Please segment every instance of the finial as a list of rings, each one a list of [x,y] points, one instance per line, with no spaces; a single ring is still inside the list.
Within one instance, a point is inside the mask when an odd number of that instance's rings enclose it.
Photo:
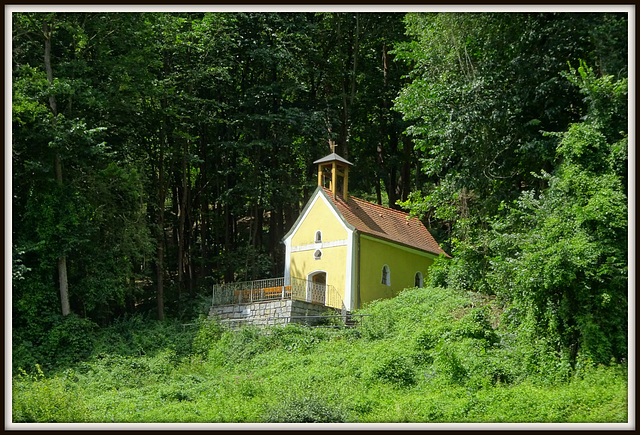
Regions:
[[[334,153],[335,153],[336,144],[335,141],[334,141],[330,139],[329,141],[329,145],[331,149],[331,152]]]

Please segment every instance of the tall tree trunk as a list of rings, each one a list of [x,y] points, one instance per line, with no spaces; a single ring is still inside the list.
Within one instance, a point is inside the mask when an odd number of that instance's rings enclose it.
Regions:
[[[387,181],[387,188],[388,202],[389,202],[388,206],[391,208],[399,208],[396,204],[397,199],[396,192],[396,178],[397,170],[394,164],[390,165],[389,173]]]
[[[188,144],[186,139],[183,144],[181,164],[181,189],[178,190],[179,194],[178,213],[179,222],[177,234],[178,250],[177,266],[178,270],[178,309],[180,309],[180,301],[182,292],[184,288],[184,276],[185,264],[184,260],[185,254],[185,233],[186,211],[188,198],[187,171],[187,158]]]
[[[164,289],[163,285],[164,281],[164,207],[165,197],[162,185],[163,183],[162,162],[159,168],[159,183],[158,202],[159,202],[157,219],[158,225],[157,247],[156,270],[157,302],[157,314],[160,321],[164,320]]]
[[[163,321],[164,319],[164,293],[163,284],[164,266],[163,262],[164,256],[164,244],[163,237],[158,241],[156,267],[157,295],[157,310],[158,320]],[[164,222],[163,218],[160,218],[159,225],[163,231]],[[159,213],[163,213],[163,211],[159,211]]]
[[[273,266],[273,270],[271,272],[273,276],[277,276],[283,268],[282,261],[282,252],[280,240],[282,239],[283,234],[283,223],[284,219],[282,206],[278,204],[270,211],[269,222],[268,245]]]
[[[161,136],[159,145],[158,168],[158,186],[157,197],[158,201],[157,220],[157,246],[156,269],[156,284],[157,310],[158,320],[163,321],[164,317],[164,253],[165,241],[164,218],[166,195],[166,191],[164,183],[164,148],[167,143],[166,127],[163,125],[161,128]],[[163,109],[166,105],[166,100],[163,99]]]
[[[67,260],[65,255],[60,255],[58,258],[58,269],[59,289],[61,300],[61,309],[63,316],[70,314],[70,307],[68,291]],[[62,175],[62,168],[59,154],[56,154],[55,159],[55,165],[56,179],[59,186],[62,186],[63,182]]]
[[[344,152],[344,157],[348,159],[350,150],[350,138],[351,140],[350,130],[352,119],[351,114],[353,110],[356,92],[356,82],[358,61],[359,49],[360,18],[360,14],[356,13],[355,14],[356,25],[354,33],[353,56],[352,71],[350,81],[350,94],[348,110],[346,111],[345,122],[346,127],[345,131]]]
[[[59,288],[61,299],[61,309],[63,316],[70,314],[70,307],[68,295],[68,282],[67,273],[66,256],[62,255],[58,258],[58,266]]]
[[[383,177],[383,173],[386,172],[386,166],[384,157],[383,146],[383,142],[385,135],[386,127],[386,123],[381,115],[380,135],[376,149],[376,157],[377,167],[375,171],[376,175],[376,189],[377,203],[382,206],[381,189],[381,178]]]
[[[225,222],[224,249],[224,253],[227,259],[231,257],[231,253],[235,250],[234,241],[235,243],[235,223],[231,205],[228,199],[226,199],[223,205],[223,211]],[[227,261],[224,274],[225,282],[232,282],[235,278],[234,268],[231,262]],[[231,173],[227,173],[225,176],[225,191],[231,190],[235,184]],[[235,160],[235,156],[232,151],[227,163],[236,161]]]
[[[200,217],[199,221],[200,241],[200,255],[201,261],[197,270],[197,276],[200,280],[209,274],[208,267],[208,247],[207,242],[209,219],[209,210],[208,195],[205,191],[206,184],[208,184],[207,179],[208,175],[207,170],[207,161],[208,154],[206,151],[206,146],[205,131],[202,131],[200,143],[201,145],[200,154],[202,157],[202,161],[200,165],[199,188],[199,211]]]
[[[402,201],[406,201],[408,197],[411,190],[411,170],[412,152],[413,148],[410,139],[406,135],[402,135],[401,141],[402,140],[404,155],[402,170],[401,180],[401,197]]]
[[[62,253],[58,258],[57,264],[58,268],[59,291],[61,300],[61,310],[64,317],[70,314],[70,308],[68,290],[68,281],[66,256]],[[45,20],[43,23],[44,45],[44,63],[47,79],[49,84],[53,84],[53,74],[51,62],[51,41],[53,34],[53,30]],[[61,159],[57,149],[54,160],[56,181],[59,186],[63,186],[62,168]],[[54,116],[54,123],[58,114],[55,96],[52,93],[49,97],[49,102],[51,110]]]
[[[389,129],[389,149],[398,154],[401,158],[399,163],[392,161],[389,165],[389,173],[387,185],[387,190],[389,202],[389,207],[395,209],[399,209],[399,207],[396,203],[401,193],[402,173],[402,166],[398,167],[398,165],[403,165],[402,156],[403,158],[403,153],[399,151],[399,142],[398,133],[392,124]],[[398,177],[398,172],[400,173]]]
[[[253,209],[254,216],[252,220],[252,234],[250,237],[250,246],[254,247],[247,252],[247,258],[250,258],[252,264],[251,267],[251,279],[258,279],[257,260],[256,256],[260,255],[262,240],[263,213],[263,208],[259,200]]]
[[[188,194],[186,198],[185,209],[185,243],[184,262],[187,286],[189,295],[193,295],[194,282],[194,272],[192,258],[193,247],[192,245],[195,241],[193,236],[196,232],[197,223],[194,219],[196,213],[193,201],[194,200],[193,193],[190,187],[191,173],[191,166],[187,165],[186,183],[185,183]]]

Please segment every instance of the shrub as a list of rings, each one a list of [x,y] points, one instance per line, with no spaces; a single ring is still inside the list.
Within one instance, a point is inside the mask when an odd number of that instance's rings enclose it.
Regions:
[[[168,375],[174,370],[175,366],[178,362],[176,352],[171,349],[167,349],[157,353],[157,354],[152,357],[146,357],[146,364],[148,367],[149,373],[159,375]]]
[[[207,356],[211,348],[221,337],[224,330],[221,324],[217,320],[201,317],[198,322],[199,327],[192,345],[192,352],[197,355],[199,355],[203,358]]]
[[[462,362],[462,361],[457,352],[445,344],[443,344],[438,346],[434,353],[434,366],[439,373],[443,375],[448,382],[460,384],[463,383],[467,375],[467,371]]]
[[[266,350],[267,346],[267,339],[264,334],[264,331],[254,326],[243,326],[240,330],[234,331],[232,330],[224,332],[210,353],[215,353],[224,358],[224,362],[228,364],[239,363],[250,359]]]
[[[272,329],[268,340],[271,348],[280,348],[290,352],[299,352],[304,353],[308,352],[315,346],[327,338],[327,331],[320,328],[312,328],[298,324],[292,323],[283,328],[279,327]]]
[[[330,423],[349,422],[350,419],[347,411],[342,406],[330,403],[326,398],[306,395],[290,396],[283,399],[278,399],[275,405],[269,406],[262,416],[263,422],[278,423]]]
[[[142,355],[153,355],[168,348],[172,349],[179,356],[188,356],[192,351],[192,345],[196,332],[195,328],[184,328],[178,320],[168,320],[160,322],[145,315],[136,314],[134,315],[126,315],[115,320],[113,324],[102,329],[97,336],[96,343],[93,352],[94,356],[102,354],[117,354],[125,356]]]
[[[81,318],[74,314],[69,315],[57,318],[52,329],[47,335],[41,348],[43,356],[47,362],[47,365],[53,368],[66,367],[85,359],[90,355],[94,347],[96,324],[90,320]]]
[[[53,422],[57,423],[82,422],[87,420],[88,412],[83,399],[74,384],[74,377],[71,371],[66,379],[56,377],[51,379],[45,378],[40,366],[36,364],[36,373],[32,375],[28,374],[24,371],[13,379],[12,400],[12,421],[16,423],[23,422]]]
[[[160,399],[166,401],[176,401],[180,402],[185,401],[193,401],[193,398],[189,394],[189,393],[180,388],[171,386],[169,387],[164,387],[160,389],[159,394]]]
[[[486,341],[486,345],[491,345],[500,341],[498,336],[493,329],[488,319],[488,316],[490,307],[488,305],[483,307],[474,309],[457,323],[454,334],[462,338],[471,338]]]
[[[24,371],[29,371],[29,367],[35,367],[38,362],[44,360],[40,354],[40,348],[34,345],[31,341],[23,339],[17,334],[14,334],[12,338],[12,375],[16,376]]]
[[[365,310],[367,314],[371,314],[372,318],[363,321],[359,328],[361,331],[363,337],[369,340],[377,340],[385,338],[393,333],[397,318],[396,312],[396,307],[388,300],[377,300],[370,303]]]
[[[382,358],[373,365],[370,375],[372,379],[378,380],[392,384],[399,387],[408,387],[414,385],[416,382],[415,368],[411,359],[403,355],[393,354]]]

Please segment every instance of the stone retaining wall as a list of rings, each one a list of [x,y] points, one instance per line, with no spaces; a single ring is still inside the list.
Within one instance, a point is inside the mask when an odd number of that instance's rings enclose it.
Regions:
[[[226,323],[233,327],[244,325],[266,326],[283,325],[287,323],[300,323],[317,324],[321,319],[309,318],[311,319],[300,319],[294,317],[305,316],[317,316],[330,314],[333,315],[341,313],[327,306],[302,301],[287,299],[289,300],[280,300],[264,301],[241,304],[229,305],[212,306],[209,315],[217,317],[223,324]]]

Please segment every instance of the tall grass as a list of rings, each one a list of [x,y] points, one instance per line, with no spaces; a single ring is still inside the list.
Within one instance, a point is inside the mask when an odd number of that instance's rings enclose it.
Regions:
[[[191,329],[170,328],[176,341],[171,343],[172,334],[154,322],[136,323],[140,338],[120,341],[114,331],[107,331],[113,347],[104,344],[104,337],[95,340],[100,344],[89,359],[58,373],[30,375],[26,373],[13,377],[13,421],[156,422],[582,422],[627,422],[627,365],[617,363],[595,366],[586,361],[573,371],[548,351],[543,342],[520,341],[517,331],[508,331],[500,325],[501,309],[494,302],[472,294],[453,293],[435,288],[407,290],[394,299],[376,302],[359,313],[368,314],[355,329],[308,328],[296,325],[270,329],[244,328],[238,331],[226,331],[218,323],[201,320]],[[154,347],[153,333],[160,333],[162,348]],[[131,342],[137,343],[144,352],[131,352]],[[132,333],[121,325],[123,337]]]

